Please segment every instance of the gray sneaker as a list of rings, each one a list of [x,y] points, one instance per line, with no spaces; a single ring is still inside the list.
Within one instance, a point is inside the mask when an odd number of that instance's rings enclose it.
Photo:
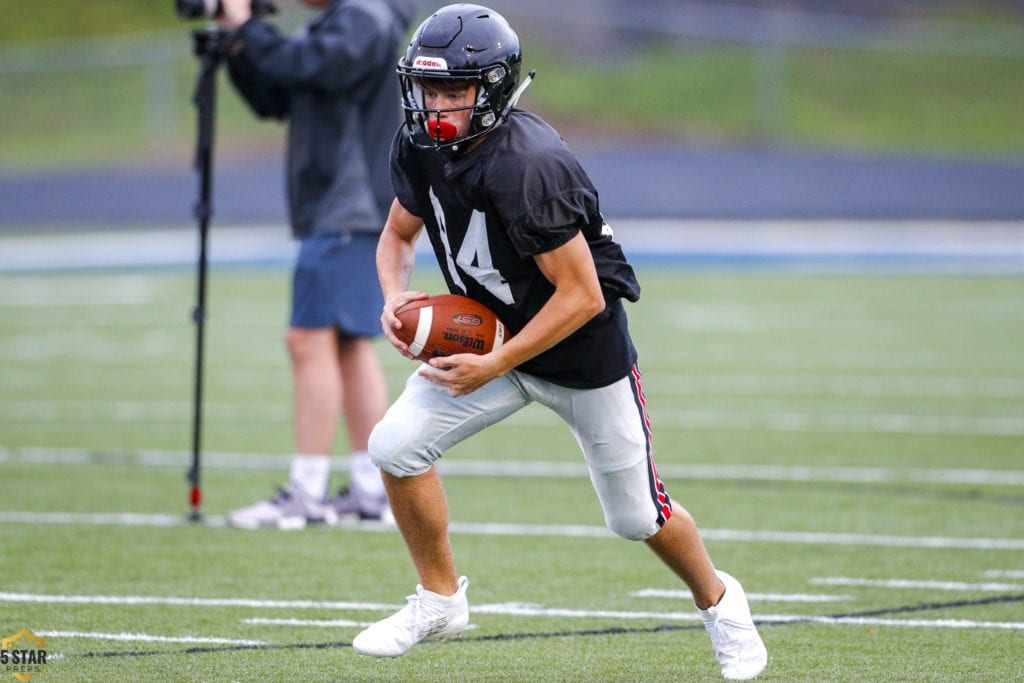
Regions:
[[[386,495],[377,496],[370,496],[350,485],[339,490],[337,495],[329,499],[329,503],[338,517],[357,517],[361,520],[380,521],[394,521]]]
[[[326,501],[318,501],[304,492],[301,487],[292,481],[279,489],[274,497],[228,513],[227,522],[232,526],[245,529],[255,529],[273,527],[283,530],[296,530],[303,529],[309,524],[325,524],[332,525],[337,522],[337,514],[332,506]]]
[[[752,619],[745,593],[737,580],[725,572],[716,571],[725,586],[725,592],[718,605],[698,611],[711,638],[716,659],[720,665],[723,678],[731,680],[746,680],[754,678],[763,671],[767,663],[767,652]]]

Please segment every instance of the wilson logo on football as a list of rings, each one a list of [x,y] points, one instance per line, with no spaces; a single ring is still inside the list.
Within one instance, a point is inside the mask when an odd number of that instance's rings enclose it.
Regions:
[[[485,345],[485,340],[473,337],[467,335],[455,334],[446,331],[442,334],[444,339],[459,344],[466,349],[470,349],[483,352]]]
[[[433,57],[417,56],[414,61],[413,68],[447,70],[448,67],[445,59],[438,57]]]
[[[468,327],[473,327],[481,325],[483,321],[481,317],[474,314],[462,313],[452,317],[452,322],[459,326]]]

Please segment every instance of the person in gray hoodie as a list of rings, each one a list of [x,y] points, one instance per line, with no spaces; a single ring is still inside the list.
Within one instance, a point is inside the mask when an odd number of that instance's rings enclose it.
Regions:
[[[259,118],[287,120],[287,195],[292,235],[300,242],[292,283],[291,322],[285,338],[293,373],[295,450],[288,482],[271,498],[228,513],[228,523],[241,528],[303,528],[309,523],[333,523],[341,516],[353,515],[365,519],[387,518],[390,513],[379,472],[366,454],[368,436],[387,408],[387,387],[372,339],[381,333],[379,317],[383,304],[375,273],[375,248],[393,196],[388,169],[390,143],[403,117],[394,69],[416,8],[415,0],[301,0],[318,11],[297,36],[286,36],[262,16],[253,16],[251,0],[223,0],[218,24],[229,31],[227,66],[232,83]],[[344,416],[351,455],[350,484],[333,496],[329,494],[330,458],[338,422]]]

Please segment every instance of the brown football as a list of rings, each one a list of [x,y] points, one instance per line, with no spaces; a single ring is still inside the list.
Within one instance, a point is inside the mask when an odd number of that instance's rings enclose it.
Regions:
[[[462,353],[486,354],[502,345],[506,336],[506,327],[489,308],[470,298],[457,295],[436,295],[428,298],[407,303],[396,311],[396,317],[402,322],[402,327],[395,331],[396,336],[406,343],[417,360],[425,361],[433,357],[446,356]]]

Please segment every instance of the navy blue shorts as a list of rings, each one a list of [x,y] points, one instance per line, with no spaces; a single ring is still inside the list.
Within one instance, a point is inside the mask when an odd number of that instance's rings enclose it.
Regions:
[[[352,337],[374,337],[382,334],[380,319],[383,306],[383,299],[376,272],[375,257],[378,235],[370,233],[354,233],[317,236],[302,239],[293,276],[291,326],[302,328],[337,328],[340,334]]]

